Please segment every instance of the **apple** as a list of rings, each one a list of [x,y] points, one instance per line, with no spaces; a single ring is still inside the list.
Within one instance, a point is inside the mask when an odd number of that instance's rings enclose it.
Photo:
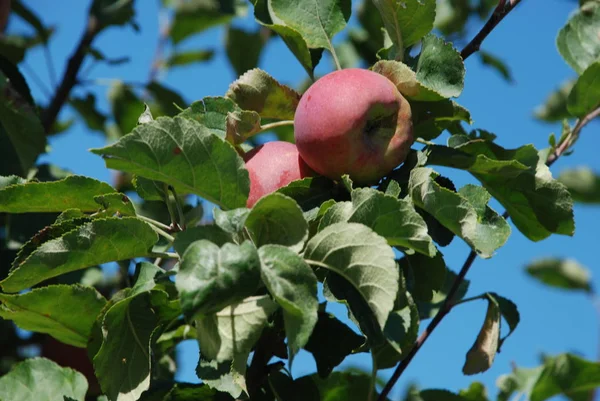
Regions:
[[[280,141],[272,141],[259,146],[246,153],[244,157],[246,168],[249,172],[250,182],[250,191],[247,203],[247,207],[251,208],[262,196],[271,193],[295,180],[315,175],[308,165],[303,161],[299,154],[297,147],[292,143]]]
[[[404,161],[414,140],[412,131],[411,110],[410,105],[390,80],[379,74],[368,70],[355,68],[337,71],[326,75],[315,82],[303,95],[297,108],[294,119],[294,132],[296,145],[301,156],[310,167],[318,173],[336,180],[346,173],[356,184],[369,185],[377,183],[380,179]]]

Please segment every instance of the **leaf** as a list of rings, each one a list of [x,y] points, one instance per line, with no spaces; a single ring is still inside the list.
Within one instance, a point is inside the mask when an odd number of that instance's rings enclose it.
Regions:
[[[417,78],[417,74],[407,65],[398,61],[388,60],[380,60],[372,68],[372,70],[384,76],[394,83],[402,95],[412,100],[419,101],[437,101],[445,99],[443,95],[428,87]]]
[[[572,15],[566,25],[559,31],[556,42],[559,52],[565,60],[578,74],[582,74],[591,64],[597,60],[600,55],[600,41],[598,41],[597,33],[600,28],[600,3],[594,1],[590,1],[581,6],[579,10]]]
[[[427,163],[465,169],[471,172],[483,185],[507,210],[516,227],[531,240],[536,241],[544,239],[553,233],[567,235],[573,235],[574,226],[571,196],[564,185],[553,179],[550,170],[545,164],[545,158],[541,158],[536,149],[531,145],[526,145],[516,149],[505,149],[484,138],[469,137],[458,135],[465,140],[452,151],[442,147],[431,147]]]
[[[179,192],[196,194],[212,202],[228,208],[245,206],[249,190],[249,179],[242,160],[232,146],[210,133],[208,129],[197,122],[190,119],[179,117],[172,118],[160,117],[155,121],[139,126],[130,134],[122,138],[115,144],[99,149],[91,149],[93,153],[104,156],[107,167],[136,174],[149,179],[167,182]]]
[[[150,292],[142,292],[134,296],[129,297],[114,304],[105,314],[102,321],[102,328],[103,338],[101,347],[93,359],[94,369],[103,391],[109,399],[117,401],[136,400],[149,388],[150,380],[151,359],[150,357],[152,336],[160,322],[160,319],[152,304]]]
[[[591,275],[589,269],[583,266],[573,259],[548,258],[535,261],[526,266],[526,270],[528,274],[545,284],[553,287],[570,290],[582,290],[591,294],[592,290]]]
[[[317,278],[306,262],[292,250],[280,245],[265,245],[258,250],[261,262],[261,274],[262,280],[275,300],[283,309],[283,314],[286,337],[288,338],[290,364],[301,348],[306,345],[317,322],[317,313],[319,305],[317,297]]]
[[[85,98],[71,97],[69,103],[77,112],[82,118],[90,130],[98,131],[104,133],[106,120],[106,116],[96,108],[96,96],[89,92]]]
[[[232,361],[218,362],[214,360],[210,361],[204,358],[201,353],[196,370],[197,376],[208,386],[222,393],[228,393],[233,397],[237,399],[243,392],[247,392],[244,375],[246,368],[246,360],[249,355],[240,356],[240,361]]]
[[[447,390],[439,389],[430,389],[426,390],[422,390],[418,395],[418,400],[421,401],[464,401],[461,396],[458,395]]]
[[[422,217],[415,210],[411,201],[390,196],[371,188],[361,188],[351,191],[352,202],[341,202],[331,207],[325,214],[320,224],[320,228],[339,222],[352,222],[364,224],[378,234],[386,239],[389,245],[411,249],[429,256],[435,255],[437,251],[433,242],[427,231],[427,227]]]
[[[313,355],[317,366],[317,372],[321,378],[326,378],[330,375],[334,368],[340,364],[347,356],[353,353],[361,347],[365,342],[365,338],[357,334],[333,315],[325,312],[319,312],[317,322],[311,335],[305,347],[305,349]]]
[[[176,285],[180,295],[182,309],[188,318],[200,315],[209,315],[238,302],[255,293],[260,281],[260,260],[255,247],[249,242],[244,242],[241,246],[229,243],[220,247],[206,240],[201,240],[193,243],[189,246],[183,255],[176,281]]]
[[[125,194],[116,192],[113,193],[95,196],[94,199],[102,208],[102,212],[100,212],[95,216],[101,217],[105,216],[110,217],[116,215],[116,217],[129,216],[135,216],[136,214],[133,204],[129,198]]]
[[[260,29],[254,32],[250,32],[230,26],[226,29],[225,47],[226,53],[230,63],[238,77],[247,71],[258,67],[261,53],[266,41],[269,38]]]
[[[235,145],[240,145],[246,141],[255,134],[261,131],[261,119],[258,113],[244,110],[237,112],[231,112],[227,114],[226,127],[226,140]]]
[[[464,390],[460,390],[459,394],[464,401],[489,401],[486,388],[482,383],[478,382],[472,382],[469,387],[469,388]]]
[[[0,399],[5,400],[34,401],[38,401],[42,399],[56,400],[58,396],[62,400],[65,396],[78,401],[84,400],[88,388],[88,384],[84,375],[70,368],[64,368],[52,361],[42,358],[30,358],[13,366],[12,370],[0,378]]]
[[[155,101],[158,105],[163,115],[170,116],[176,116],[188,103],[178,92],[155,81],[153,81],[146,85],[146,89],[152,96]]]
[[[412,295],[418,300],[423,301],[432,301],[437,292],[443,289],[445,281],[447,268],[442,254],[438,252],[434,257],[429,257],[419,254],[407,255],[400,260],[400,265],[405,273],[409,277],[409,281]]]
[[[13,175],[27,176],[28,171],[35,163],[39,155],[45,152],[46,144],[46,136],[42,125],[33,107],[18,91],[20,81],[14,83],[18,86],[13,86],[13,80],[9,80],[4,73],[0,70],[0,175]]]
[[[295,111],[299,103],[300,95],[292,89],[279,83],[272,77],[264,71],[255,68],[247,72],[231,84],[225,96],[233,101],[244,110],[248,110],[258,112],[261,118],[284,120],[293,120]]]
[[[394,0],[375,0],[374,2],[379,11],[386,29],[393,43],[401,55],[406,47],[407,48],[418,42],[433,29],[435,17],[436,5],[436,0],[409,0],[402,2]]]
[[[342,30],[345,26],[350,17],[351,11],[351,0],[344,0],[270,0],[270,5],[273,15],[287,26],[299,32],[307,44],[309,48],[325,48],[332,49],[332,39],[334,35]]]
[[[64,285],[52,285],[47,287],[37,288],[27,293],[16,295],[0,294],[0,316],[4,319],[14,321],[21,329],[49,334],[61,342],[79,347],[85,348],[95,319],[107,301],[94,288],[77,285],[70,286]]]
[[[262,198],[257,202],[251,210],[246,219],[245,224],[253,240],[257,247],[267,244],[277,244],[287,246],[296,251],[301,251],[308,236],[308,224],[304,218],[302,211],[293,199],[287,197],[279,193],[273,193]]]
[[[493,362],[498,349],[500,332],[500,310],[495,300],[489,299],[485,320],[475,342],[467,354],[465,363],[463,367],[463,373],[467,375],[471,375],[483,372],[489,369]]]
[[[567,187],[574,201],[584,203],[592,203],[590,204],[600,203],[600,177],[590,169],[585,167],[563,170],[560,174],[557,179]]]
[[[197,333],[202,355],[206,358],[219,362],[230,361],[241,354],[247,355],[260,336],[269,316],[277,309],[277,304],[270,300],[268,295],[247,298],[239,303],[229,306],[213,315],[205,316],[196,320]]]
[[[362,372],[334,372],[326,379],[321,379],[316,375],[312,375],[311,377],[316,385],[323,401],[335,401],[339,400],[350,401],[361,401],[368,400],[372,390],[373,383],[370,375]],[[376,391],[374,391],[376,399]]]
[[[70,176],[61,180],[49,182],[30,182],[11,185],[0,189],[0,212],[13,213],[50,212],[59,212],[74,208],[89,212],[95,211],[100,207],[94,200],[95,196],[116,192],[110,185],[92,178],[80,176]]]
[[[587,114],[592,111],[600,105],[600,61],[590,64],[576,82],[568,97],[567,106],[569,113],[577,117],[583,117]],[[598,14],[600,17],[600,12]]]
[[[465,240],[481,257],[488,258],[492,256],[495,250],[504,245],[510,234],[510,227],[507,222],[487,205],[490,196],[485,189],[471,185],[466,187],[457,194],[439,185],[433,180],[437,174],[432,169],[419,167],[411,171],[408,189],[410,195],[414,203],[432,215],[448,229]]]
[[[548,122],[558,122],[572,117],[567,108],[567,99],[575,83],[575,79],[563,82],[560,87],[550,94],[543,105],[536,107],[534,114],[536,118]]]
[[[446,99],[445,100],[421,102],[413,102],[411,106],[413,125],[413,134],[418,137],[428,140],[432,140],[436,138],[446,129],[450,130],[452,126],[460,122],[465,122],[472,125],[471,113],[465,108],[454,101]]]
[[[231,235],[215,225],[202,225],[202,226],[187,228],[187,229],[176,234],[173,246],[175,250],[178,254],[183,255],[187,248],[194,242],[201,240],[207,240],[221,247],[226,243],[233,241]]]
[[[333,181],[325,177],[317,176],[319,177],[307,177],[300,180],[296,180],[281,188],[276,191],[295,200],[297,204],[301,207],[303,211],[307,212],[313,209],[320,207],[322,203],[337,196],[338,189]]]
[[[133,19],[135,13],[133,5],[134,1],[132,0],[94,0],[90,8],[90,14],[96,18],[100,24],[102,29],[112,25],[125,25]]]
[[[114,81],[109,91],[108,96],[111,107],[111,111],[117,125],[119,137],[129,133],[137,126],[139,116],[144,112],[145,106],[143,102],[133,91],[128,85],[120,81]]]
[[[301,64],[311,78],[314,78],[313,72],[321,57],[323,49],[310,49],[306,41],[298,31],[290,27],[281,24],[282,20],[275,24],[271,17],[268,4],[268,0],[251,0],[255,7],[254,14],[257,22],[277,33]]]
[[[530,369],[518,368],[510,374],[501,376],[498,380],[498,386],[500,390],[498,397],[498,401],[507,401],[514,392],[524,393],[526,399],[533,401],[543,401],[559,394],[570,396],[577,392],[596,389],[600,383],[600,363],[589,361],[571,354],[562,354],[555,357],[548,357],[542,366]]]
[[[214,55],[215,51],[211,49],[209,50],[201,50],[179,51],[172,53],[166,62],[166,65],[169,67],[186,66],[193,63],[208,61],[212,59]]]
[[[479,54],[482,64],[490,67],[497,71],[504,79],[507,83],[513,83],[514,81],[510,70],[506,63],[502,60],[494,55],[488,52],[479,50]]]
[[[461,94],[464,84],[465,69],[464,64],[459,52],[449,43],[431,33],[423,38],[422,43],[422,49],[416,67],[416,79],[425,86],[431,89],[445,98],[457,97]]]
[[[398,290],[399,273],[394,260],[393,252],[384,239],[364,225],[356,223],[337,223],[327,227],[316,235],[307,243],[304,255],[309,264],[314,264],[327,269],[339,275],[359,293],[363,301],[367,303],[380,329],[384,328],[386,320],[393,307]]]
[[[439,311],[444,301],[447,297],[457,277],[456,273],[446,267],[445,281],[443,287],[439,290],[434,292],[433,296],[430,302],[418,302],[417,304],[419,312],[419,315],[422,320],[434,317]],[[470,284],[470,280],[462,280],[460,283],[453,299],[456,301],[461,300],[466,294]]]
[[[147,224],[135,218],[125,217],[100,219],[84,224],[78,228],[67,233],[60,237],[44,243],[24,261],[17,267],[10,272],[9,276],[0,283],[5,292],[17,292],[56,276],[81,269],[89,266],[93,266],[113,261],[149,256],[151,248],[156,242],[158,238],[153,229]]]
[[[234,2],[233,0],[191,0],[193,1],[178,2],[175,8],[175,13],[170,34],[171,39],[175,45],[187,38],[191,36],[202,32],[214,26],[224,24],[233,18],[236,13]]]
[[[499,352],[504,342],[514,331],[520,322],[520,314],[518,310],[516,305],[510,300],[495,293],[491,292],[486,294],[488,298],[496,302],[500,309],[500,313],[509,326],[509,330],[507,334],[500,338],[498,345],[498,352]]]
[[[224,231],[234,236],[234,238],[239,236],[244,229],[246,220],[250,212],[250,209],[244,208],[239,208],[227,211],[223,211],[217,208],[215,208],[213,212],[214,216],[215,224],[219,227]]]
[[[228,125],[227,120],[230,113],[236,114],[243,111],[230,99],[223,97],[205,97],[200,101],[194,102],[186,109],[179,116],[192,119],[197,121],[209,129],[210,132],[225,140]]]

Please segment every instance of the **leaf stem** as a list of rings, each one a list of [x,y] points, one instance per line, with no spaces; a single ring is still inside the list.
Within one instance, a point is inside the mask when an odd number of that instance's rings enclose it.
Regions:
[[[295,121],[291,120],[282,120],[284,121],[279,121],[267,124],[261,126],[259,131],[255,133],[257,134],[263,132],[282,126],[293,125]]]
[[[377,363],[374,355],[371,351],[372,367],[371,374],[371,378],[368,396],[367,401],[372,401],[373,399],[373,395],[375,394],[375,390],[377,379],[377,371],[378,373]]]
[[[378,401],[384,401],[395,384],[424,343],[444,317],[449,313],[453,306],[453,300],[468,271],[472,265],[477,255],[474,251],[470,251],[459,273],[455,279],[449,292],[440,309],[429,324],[426,329],[419,337],[407,356],[400,362],[390,379],[379,396]],[[600,106],[577,121],[572,131],[549,157],[546,162],[546,165],[550,166],[567,151],[578,137],[582,129],[594,119],[600,116]],[[506,220],[510,217],[506,210],[502,215]],[[519,0],[513,0],[514,4],[518,3]]]
[[[146,222],[156,227],[161,228],[168,231],[171,229],[170,227],[160,222],[148,217],[141,215],[137,215],[137,218]]]
[[[162,236],[166,239],[171,242],[172,242],[176,239],[171,235],[169,234],[165,231],[154,225],[150,224],[149,224],[152,229],[158,234]]]
[[[472,40],[465,46],[461,52],[462,59],[465,60],[471,55],[479,50],[482,43],[493,30],[504,18],[507,15],[519,4],[521,0],[499,0],[497,6],[488,20]]]
[[[169,185],[169,189],[172,193],[174,197],[177,210],[179,218],[179,222],[178,222],[180,230],[185,230],[186,226],[185,217],[181,203],[180,199],[177,195],[175,188],[173,186]]]
[[[342,70],[342,68],[336,53],[335,49],[333,45],[330,40],[330,51],[332,55],[335,65],[337,70]]]
[[[163,258],[179,259],[179,255],[177,253],[171,252],[152,252],[151,255],[153,257],[160,258],[165,259]]]

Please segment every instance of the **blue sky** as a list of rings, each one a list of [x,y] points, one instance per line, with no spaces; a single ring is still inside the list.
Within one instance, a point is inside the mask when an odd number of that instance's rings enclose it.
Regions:
[[[538,365],[540,353],[554,354],[569,351],[591,358],[596,357],[598,345],[598,320],[593,305],[586,296],[550,289],[535,282],[524,274],[523,265],[534,259],[547,256],[574,257],[595,272],[596,221],[600,221],[600,208],[576,205],[576,235],[572,238],[555,236],[540,243],[532,243],[515,230],[506,245],[490,260],[477,260],[467,277],[471,280],[470,295],[494,291],[513,300],[519,307],[522,323],[506,343],[489,371],[473,377],[465,377],[461,371],[466,351],[471,347],[485,315],[485,302],[463,304],[448,315],[408,368],[393,394],[399,394],[412,380],[424,388],[446,388],[457,391],[475,380],[484,382],[492,394],[496,393],[495,381],[499,375],[510,371],[513,362],[520,366]],[[498,134],[498,142],[504,147],[516,147],[530,142],[539,148],[546,146],[549,133],[560,131],[560,125],[540,123],[533,119],[532,112],[557,85],[575,74],[559,55],[555,46],[555,36],[577,4],[574,0],[524,0],[486,40],[482,48],[503,58],[510,66],[515,82],[508,86],[494,70],[483,67],[475,55],[466,62],[467,72],[464,93],[456,100],[471,111],[475,126]],[[120,79],[126,82],[146,82],[158,37],[157,0],[136,2],[137,20],[142,30],[139,34],[128,28],[112,28],[103,33],[94,44],[109,57],[131,56],[131,63],[114,67],[98,65],[87,78],[101,80],[102,85],[86,87],[98,95],[100,107],[108,110],[106,79]],[[87,149],[104,145],[104,139],[98,134],[90,133],[79,122],[69,132],[50,139],[51,152],[40,159],[81,174],[111,182],[111,174],[100,157],[92,155]],[[25,0],[26,4],[37,10],[46,23],[57,27],[50,48],[59,77],[82,31],[89,1],[67,0],[56,2]],[[222,96],[235,77],[222,48],[218,49],[216,57],[210,62],[175,69],[159,77],[161,82],[178,90],[190,102],[209,96]],[[279,40],[272,40],[262,55],[260,66],[279,81],[294,85],[307,78],[304,70]],[[595,155],[600,144],[599,125],[596,121],[585,129],[573,155],[560,160],[551,168],[556,176],[563,168],[587,165],[600,172],[600,161]],[[182,42],[181,48],[198,49],[219,47],[225,37],[222,29],[214,29]],[[197,352],[194,344],[188,343],[182,349],[180,380],[193,381]],[[457,272],[468,253],[467,246],[455,239],[449,247],[443,249],[448,265]],[[37,49],[28,55],[26,63],[50,87],[44,54]],[[295,360],[293,374],[300,375],[314,371],[314,364],[310,355],[302,354]],[[348,358],[343,366],[369,367],[369,358],[362,355]],[[444,171],[460,185],[473,181],[468,175],[457,171]],[[326,57],[316,71],[321,74],[334,70],[330,60]],[[40,102],[48,101],[41,90],[30,81],[34,95]],[[13,20],[8,28],[15,33],[25,28],[19,21]],[[471,28],[471,34],[484,22],[477,22]],[[60,117],[67,118],[71,113],[65,109]],[[240,24],[251,26],[251,17]],[[381,372],[384,377],[392,374],[389,370]],[[600,281],[596,274],[594,281],[598,288]]]

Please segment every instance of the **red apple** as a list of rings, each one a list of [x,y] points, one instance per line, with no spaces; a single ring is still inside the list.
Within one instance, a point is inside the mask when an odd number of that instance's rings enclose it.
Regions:
[[[287,142],[279,141],[273,141],[257,147],[253,149],[244,156],[246,167],[249,172],[250,182],[250,193],[247,203],[247,207],[251,208],[262,196],[271,193],[295,180],[297,180],[314,175],[314,173],[302,159],[295,145]]]
[[[359,69],[345,69],[328,74],[317,81],[303,94],[296,111],[294,122],[295,139],[300,155],[313,170],[332,179],[338,179],[347,173],[356,184],[372,185],[376,183],[384,176],[404,161],[413,141],[410,105],[392,82],[385,77],[369,70]]]

